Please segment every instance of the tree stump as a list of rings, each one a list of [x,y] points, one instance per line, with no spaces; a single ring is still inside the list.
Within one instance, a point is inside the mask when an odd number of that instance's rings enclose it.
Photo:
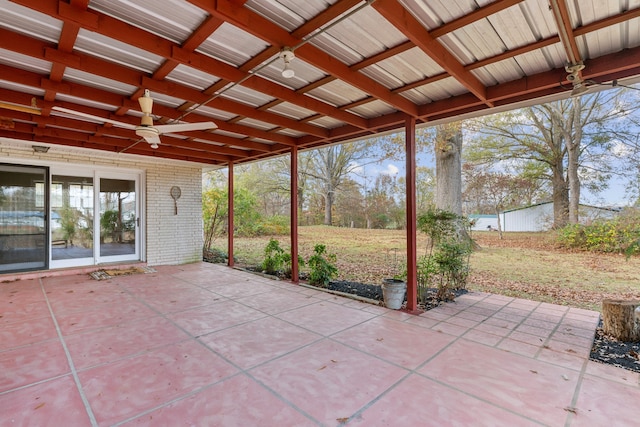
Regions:
[[[640,306],[640,300],[604,300],[602,304],[603,332],[621,341],[628,342],[640,342],[640,319],[636,319],[634,310]]]

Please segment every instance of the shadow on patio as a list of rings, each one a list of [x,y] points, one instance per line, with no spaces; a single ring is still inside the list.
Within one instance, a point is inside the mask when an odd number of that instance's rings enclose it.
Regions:
[[[157,267],[157,272],[96,281],[83,274],[0,283],[0,425],[69,426],[100,425],[300,426],[335,425],[363,426],[452,425],[522,426],[527,425],[575,426],[632,425],[637,422],[640,385],[639,374],[587,360],[599,313],[495,295],[471,293],[436,309],[414,316],[216,265],[203,263]]]

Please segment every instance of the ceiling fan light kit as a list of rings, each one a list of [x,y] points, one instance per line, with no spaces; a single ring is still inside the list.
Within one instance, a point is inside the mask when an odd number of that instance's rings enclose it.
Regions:
[[[293,51],[290,47],[284,47],[280,53],[280,57],[284,63],[284,67],[282,71],[282,77],[289,79],[295,77],[295,72],[290,66],[291,60],[295,59],[295,55]]]

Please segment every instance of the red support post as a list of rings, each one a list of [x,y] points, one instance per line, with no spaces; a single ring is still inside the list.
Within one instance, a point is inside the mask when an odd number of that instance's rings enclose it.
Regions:
[[[417,226],[416,203],[416,143],[415,130],[416,120],[412,117],[407,117],[405,124],[406,164],[406,215],[407,247],[407,311],[412,312],[417,312]]]
[[[290,195],[291,211],[290,215],[291,249],[291,260],[292,264],[291,277],[292,282],[297,283],[299,282],[298,260],[298,152],[297,147],[293,146],[291,150],[290,168],[291,178],[290,189],[291,193]]]
[[[234,264],[234,255],[233,251],[234,247],[234,166],[231,161],[228,166],[228,266],[233,268]]]

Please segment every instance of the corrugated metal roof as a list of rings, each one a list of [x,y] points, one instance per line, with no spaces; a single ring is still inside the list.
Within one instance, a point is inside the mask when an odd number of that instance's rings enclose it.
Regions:
[[[154,98],[154,117],[163,122],[178,120],[194,122],[214,119],[219,128],[215,131],[163,136],[163,145],[175,145],[170,154],[139,143],[132,131],[128,149],[130,153],[170,157],[217,164],[248,161],[287,152],[294,145],[301,149],[361,137],[403,126],[403,119],[412,116],[418,124],[493,111],[494,107],[534,100],[545,95],[569,96],[566,62],[585,62],[580,77],[586,84],[633,81],[640,76],[640,0],[375,0],[251,0],[244,2],[229,0],[89,0],[86,4],[61,0],[0,0],[0,102],[29,107],[34,96],[42,116],[39,126],[73,128],[71,120],[56,121],[50,107],[58,106],[92,115],[91,123],[119,119],[132,125],[141,114],[136,100],[149,88]],[[78,137],[65,133],[70,140],[41,137],[44,143],[78,145],[88,142],[110,151],[117,147],[110,138],[123,138],[124,132],[92,132],[80,123],[90,120],[77,118]],[[1,114],[25,126],[0,130],[0,137],[34,140],[35,120],[23,109],[2,108]],[[296,74],[290,78],[283,77],[282,49],[291,49],[295,55],[289,66]]]

